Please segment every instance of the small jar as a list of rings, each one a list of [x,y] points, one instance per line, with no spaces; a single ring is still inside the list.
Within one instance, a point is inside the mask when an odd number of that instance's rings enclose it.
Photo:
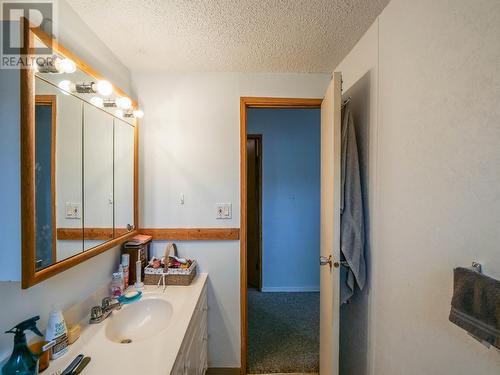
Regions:
[[[111,296],[116,298],[121,296],[123,293],[124,284],[123,281],[123,274],[120,272],[115,272],[117,273],[113,273],[112,277],[111,288]]]

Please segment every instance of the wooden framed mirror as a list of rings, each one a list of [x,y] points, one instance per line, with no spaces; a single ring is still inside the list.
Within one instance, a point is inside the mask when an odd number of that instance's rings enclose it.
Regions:
[[[22,56],[27,56],[32,63],[29,69],[21,69],[20,83],[21,93],[21,178],[22,242],[22,288],[28,288],[105,251],[120,245],[137,234],[138,222],[138,121],[132,114],[138,105],[127,93],[109,82],[103,91],[98,86],[106,79],[87,63],[49,37],[43,30],[29,27],[28,21],[24,19],[22,28],[23,42]],[[38,56],[36,46],[51,46],[51,55]],[[67,65],[61,69],[63,59]]]

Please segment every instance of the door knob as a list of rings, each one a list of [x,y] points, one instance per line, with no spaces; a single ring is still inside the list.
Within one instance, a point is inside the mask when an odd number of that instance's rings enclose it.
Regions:
[[[321,266],[327,265],[327,263],[330,267],[331,269],[332,265],[332,255],[327,256],[329,257],[324,256],[320,256],[319,258],[319,262]]]

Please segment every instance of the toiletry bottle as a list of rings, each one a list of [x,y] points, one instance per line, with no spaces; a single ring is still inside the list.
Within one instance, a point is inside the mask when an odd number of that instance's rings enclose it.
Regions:
[[[124,286],[124,290],[128,288],[129,284],[129,271],[130,255],[128,254],[122,254],[122,260],[123,274]]]
[[[122,294],[123,294],[125,290],[125,286],[124,271],[123,266],[121,263],[119,266],[118,273],[120,273],[121,277],[121,284]]]
[[[54,308],[52,312],[49,315],[48,323],[46,333],[46,341],[50,341],[55,340],[55,345],[51,349],[51,358],[56,359],[60,357],[68,351],[68,346],[69,344],[67,334],[67,329],[65,321],[62,313],[60,309]]]
[[[42,334],[38,329],[35,322],[40,319],[38,315],[33,318],[23,321],[10,330],[4,333],[14,333],[14,346],[12,354],[6,363],[2,368],[2,375],[9,375],[13,374],[20,375],[38,375],[38,356],[36,355],[28,348],[26,339],[25,330],[30,330],[34,333],[42,337],[44,336]]]
[[[122,273],[118,272],[112,274],[111,291],[111,295],[113,298],[117,298],[121,296],[123,293],[123,277]]]

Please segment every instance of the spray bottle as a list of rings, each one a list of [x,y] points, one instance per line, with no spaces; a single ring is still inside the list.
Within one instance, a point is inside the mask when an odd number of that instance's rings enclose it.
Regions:
[[[19,375],[38,375],[38,356],[31,351],[27,345],[26,336],[24,332],[26,330],[30,330],[39,336],[44,337],[37,327],[35,322],[39,320],[39,316],[35,316],[20,323],[10,330],[4,333],[14,333],[14,346],[12,354],[6,363],[2,368],[2,375],[10,375],[14,374]]]

